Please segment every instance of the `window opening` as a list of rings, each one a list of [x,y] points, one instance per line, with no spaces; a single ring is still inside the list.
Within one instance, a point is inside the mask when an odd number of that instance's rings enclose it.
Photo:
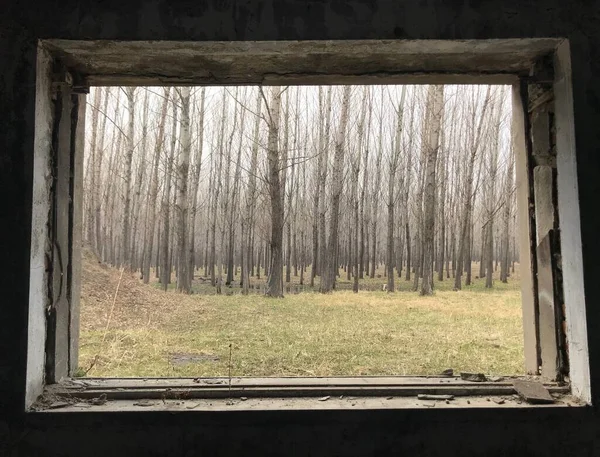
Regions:
[[[410,85],[326,86],[94,87],[88,96],[85,144],[81,318],[78,377],[137,377],[438,375],[448,370],[499,375],[525,374],[521,292],[522,271],[519,250],[515,157],[511,140],[512,110],[510,86]]]

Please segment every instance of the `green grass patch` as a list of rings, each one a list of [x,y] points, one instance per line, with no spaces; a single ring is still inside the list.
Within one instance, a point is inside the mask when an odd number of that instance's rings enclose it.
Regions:
[[[91,305],[82,297],[83,308],[80,353],[80,368],[86,370],[95,362],[87,375],[105,377],[185,377],[228,376],[230,366],[232,376],[328,376],[436,374],[448,368],[458,371],[471,371],[495,374],[522,374],[524,370],[521,306],[517,280],[504,284],[496,280],[494,289],[485,289],[482,279],[460,291],[452,291],[452,279],[437,283],[434,296],[424,297],[410,290],[411,283],[395,280],[400,291],[390,294],[379,290],[362,290],[357,294],[343,290],[327,295],[312,292],[288,293],[284,299],[272,299],[256,293],[246,296],[237,293],[229,295],[181,295],[174,291],[162,292],[153,285],[135,284],[148,297],[155,297],[149,312],[147,303],[137,303],[133,292],[116,305],[118,317],[105,333],[109,303]],[[196,291],[211,286],[195,282]],[[385,277],[371,279],[376,289],[375,279],[384,284]]]

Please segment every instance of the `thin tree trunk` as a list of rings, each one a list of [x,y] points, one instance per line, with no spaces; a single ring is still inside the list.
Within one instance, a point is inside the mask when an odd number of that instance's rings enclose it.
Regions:
[[[112,88],[106,87],[103,108],[103,115],[100,128],[100,135],[98,147],[96,153],[95,167],[94,172],[95,178],[95,189],[92,190],[95,194],[95,214],[94,218],[95,226],[95,245],[96,251],[99,257],[102,258],[102,228],[101,213],[103,200],[101,196],[102,185],[101,180],[101,174],[104,155],[104,148],[106,132],[106,126],[108,103],[109,96]],[[115,109],[115,123],[117,119],[118,102]],[[111,144],[111,147],[114,146],[114,140]]]
[[[365,128],[368,94],[368,86],[363,88],[363,94],[361,106],[361,114],[358,131],[358,146],[355,161],[353,181],[352,180],[353,188],[352,193],[354,205],[354,227],[355,231],[354,242],[353,277],[353,292],[358,294],[359,286],[359,277],[362,271],[361,267],[364,254],[364,230],[363,221],[364,213],[363,209],[365,192],[368,158],[368,139],[366,140],[367,147],[364,147],[363,141]],[[362,154],[364,162],[363,171],[363,188],[359,199],[357,193],[360,169],[360,162]],[[360,246],[360,254],[359,251],[359,229],[361,233]]]
[[[222,183],[222,177],[221,177],[223,162],[223,155],[225,128],[227,109],[227,93],[224,89],[221,104],[222,102],[222,109],[219,132],[218,143],[218,166],[215,174],[216,186],[213,182],[214,189],[213,202],[211,221],[210,246],[210,255],[209,266],[211,278],[211,284],[214,288],[217,286],[215,269],[217,260],[216,253],[216,234],[217,214]]]
[[[370,87],[366,86],[364,89],[364,96],[369,98],[368,108],[363,104],[363,110],[368,110],[367,133],[367,138],[363,153],[363,182],[360,195],[360,242],[359,265],[359,271],[358,275],[360,280],[364,278],[365,260],[368,262],[368,254],[365,252],[368,248],[368,239],[367,228],[368,222],[367,220],[368,210],[365,214],[366,196],[366,192],[368,185],[368,179],[369,175],[368,171],[369,159],[369,137],[371,122],[372,105],[370,95]]]
[[[423,255],[422,274],[423,278],[421,291],[421,295],[431,295],[433,292],[433,267],[435,235],[435,200],[436,172],[437,158],[439,147],[439,141],[441,126],[441,120],[443,115],[444,89],[444,85],[429,86],[431,106],[428,110],[430,113],[427,117],[430,119],[431,123],[427,137],[428,141],[426,146],[427,150],[425,175],[426,175],[424,194],[424,205],[423,244]]]
[[[151,265],[154,241],[154,233],[156,225],[156,203],[158,195],[158,178],[160,155],[164,142],[164,136],[166,117],[170,92],[170,88],[164,88],[164,95],[159,122],[157,136],[154,150],[152,172],[148,206],[148,217],[145,229],[146,233],[145,238],[147,246],[144,251],[143,270],[142,274],[144,283],[148,284],[150,277],[150,269]]]
[[[245,127],[245,118],[246,110],[242,108],[240,116],[239,141],[234,174],[233,190],[231,200],[231,208],[229,216],[229,247],[227,267],[227,274],[226,285],[230,286],[234,279],[235,273],[234,259],[235,247],[235,220],[236,216],[239,212],[238,198],[241,178],[241,158]],[[244,87],[244,96],[247,90]]]
[[[196,241],[195,236],[196,228],[197,204],[199,187],[203,153],[204,129],[205,107],[205,87],[201,88],[200,105],[200,109],[198,123],[198,132],[197,147],[193,172],[193,178],[192,185],[190,190],[191,194],[191,198],[189,224],[189,241],[188,272],[190,276],[190,284],[192,284],[196,265]]]
[[[327,96],[325,108],[325,124],[324,133],[322,139],[323,162],[321,170],[320,185],[320,189],[321,195],[320,199],[319,226],[319,234],[320,238],[319,243],[319,265],[318,270],[322,284],[324,274],[323,267],[327,262],[326,256],[328,251],[327,246],[326,217],[325,217],[327,208],[326,205],[326,187],[329,164],[329,145],[330,127],[332,104],[332,89],[329,85],[327,92]]]
[[[441,136],[439,155],[440,159],[439,168],[441,176],[440,195],[438,203],[439,207],[439,213],[440,217],[439,222],[440,232],[438,252],[438,281],[444,281],[444,266],[447,259],[446,252],[446,227],[447,223],[446,218],[446,192],[448,175],[447,164],[448,162],[446,146],[446,139],[444,135],[444,126],[440,130],[440,138]]]
[[[383,110],[384,90],[384,86],[381,87],[381,99],[380,103],[381,109],[379,114],[378,151],[376,161],[376,173],[372,197],[372,218],[371,233],[372,241],[371,264],[370,278],[374,278],[375,276],[377,257],[377,233],[378,211],[380,194],[381,178],[381,167],[383,152],[383,118],[384,114]]]
[[[267,110],[269,117],[268,150],[268,183],[271,208],[271,236],[270,245],[271,251],[269,273],[267,284],[266,295],[272,297],[283,297],[283,286],[282,282],[283,268],[283,234],[284,214],[280,167],[280,154],[278,145],[279,135],[282,89],[274,86],[271,90],[271,97]]]
[[[254,224],[254,218],[256,207],[256,176],[258,164],[258,155],[260,127],[261,105],[262,97],[260,91],[257,91],[256,105],[255,110],[256,115],[254,125],[253,138],[250,167],[248,174],[248,188],[246,198],[246,213],[244,218],[245,226],[247,233],[242,233],[242,242],[246,244],[242,246],[242,250],[246,253],[245,261],[245,265],[242,269],[242,280],[243,288],[242,293],[246,295],[249,293],[250,281],[250,273],[252,266],[253,249],[251,235]]]
[[[224,175],[223,196],[221,203],[221,216],[222,220],[220,232],[220,239],[217,265],[218,269],[216,290],[217,294],[222,294],[223,272],[223,268],[226,260],[225,257],[227,254],[227,263],[229,267],[229,257],[232,235],[230,229],[227,245],[226,242],[226,232],[230,222],[230,211],[233,211],[233,206],[230,198],[231,194],[231,157],[233,141],[236,132],[238,109],[237,104],[234,109],[233,123],[227,144],[224,151],[220,149],[220,155],[225,157],[223,159],[225,166]],[[238,89],[236,89],[236,97],[237,99]],[[223,122],[227,121],[224,117]],[[228,271],[232,270],[228,267]],[[226,103],[226,98],[223,102]]]
[[[313,217],[312,234],[312,258],[310,282],[310,286],[314,288],[314,281],[315,277],[318,273],[319,259],[319,227],[320,205],[322,204],[320,200],[321,194],[321,180],[323,164],[325,155],[323,146],[324,140],[323,124],[319,121],[318,126],[319,137],[317,165],[314,171],[314,176],[315,190],[313,198],[313,209],[312,213]],[[323,116],[323,100],[322,85],[318,89],[319,110],[320,120]]]
[[[124,180],[125,194],[123,215],[122,238],[122,259],[120,263],[131,269],[130,246],[130,230],[131,208],[131,179],[132,165],[134,146],[134,128],[135,106],[134,96],[135,94],[135,87],[128,87],[125,92],[127,96],[129,112],[127,139],[127,148],[125,161]]]
[[[507,283],[509,274],[509,265],[510,225],[509,227],[511,210],[512,194],[513,160],[512,156],[511,156],[506,174],[504,193],[503,224],[501,262],[501,269],[500,278],[503,283]]]
[[[469,156],[467,158],[464,188],[463,187],[464,209],[462,216],[461,227],[459,233],[457,259],[454,288],[459,291],[462,287],[462,279],[463,267],[467,272],[467,278],[466,285],[470,284],[471,257],[470,252],[470,236],[468,236],[470,231],[473,194],[473,170],[475,161],[479,147],[482,133],[484,119],[490,100],[490,86],[488,86],[481,115],[475,132],[471,135]],[[475,121],[476,111],[472,106],[471,121],[475,126]],[[461,190],[457,187],[457,191],[460,195]]]
[[[404,213],[402,218],[405,225],[406,264],[406,270],[405,281],[411,281],[412,255],[411,257],[412,243],[409,219],[409,214],[410,196],[412,172],[412,160],[413,156],[412,145],[413,125],[415,117],[413,113],[410,118],[409,132],[411,136],[407,154],[406,174],[405,183],[403,209]]]
[[[99,197],[96,192],[97,188],[97,181],[99,173],[95,171],[99,168],[96,163],[98,151],[97,144],[99,111],[101,102],[102,88],[97,86],[94,90],[94,96],[91,129],[92,133],[90,147],[90,155],[88,165],[90,171],[87,173],[89,177],[89,184],[86,195],[86,233],[87,231],[86,240],[94,248],[94,241],[95,215],[94,210],[96,206],[96,201]],[[96,246],[96,252],[98,252],[98,246]]]
[[[140,234],[139,223],[142,208],[141,197],[142,193],[146,191],[145,181],[146,169],[147,167],[145,157],[147,154],[146,148],[147,144],[148,122],[148,104],[149,93],[146,87],[144,90],[145,94],[142,115],[142,132],[141,145],[136,176],[135,183],[135,191],[133,195],[132,210],[133,219],[132,219],[130,244],[132,265],[133,270],[142,269],[142,264],[143,254],[146,248],[145,239],[143,239],[141,243],[137,240]],[[141,258],[137,255],[141,250]]]
[[[331,210],[329,237],[329,242],[327,248],[327,255],[324,263],[326,267],[322,273],[321,287],[320,291],[327,294],[333,290],[338,268],[337,256],[338,242],[338,232],[340,200],[343,187],[344,149],[346,138],[346,129],[348,121],[348,115],[350,99],[351,86],[344,86],[339,128],[337,133],[332,174],[332,187]]]
[[[177,275],[177,287],[178,291],[189,294],[191,291],[191,281],[190,274],[188,270],[189,264],[189,236],[188,229],[189,225],[188,214],[188,189],[189,167],[191,151],[190,110],[191,88],[188,86],[177,90],[181,103],[181,117],[180,140],[181,145],[179,154],[178,169],[178,187],[176,208],[177,222],[177,250],[178,254]]]
[[[403,85],[399,104],[396,109],[397,115],[395,140],[389,163],[388,185],[387,206],[388,211],[387,232],[386,268],[387,278],[387,293],[394,292],[394,266],[395,261],[394,236],[394,209],[396,205],[395,196],[395,189],[396,175],[402,149],[402,133],[403,123],[404,103],[406,95],[406,85]]]
[[[171,134],[170,151],[165,159],[165,184],[161,206],[162,223],[163,223],[161,244],[160,249],[161,253],[160,268],[160,282],[163,290],[166,291],[170,282],[171,269],[169,253],[170,231],[170,198],[173,164],[176,146],[176,137],[178,121],[178,107],[174,96],[172,93],[173,119]]]

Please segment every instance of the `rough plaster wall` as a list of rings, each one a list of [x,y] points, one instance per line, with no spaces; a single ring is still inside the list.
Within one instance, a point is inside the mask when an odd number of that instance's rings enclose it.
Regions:
[[[600,192],[600,30],[598,1],[567,2],[560,0],[521,1],[511,0],[347,1],[273,0],[170,2],[160,0],[117,2],[27,0],[4,5],[0,20],[0,197],[3,203],[0,230],[0,251],[3,255],[0,289],[2,293],[0,327],[0,444],[7,447],[9,437],[16,455],[195,455],[203,452],[210,455],[260,454],[265,455],[384,455],[402,453],[426,455],[595,455],[600,449],[600,422],[594,409],[571,409],[559,414],[536,410],[521,410],[500,414],[485,410],[424,412],[280,413],[257,416],[185,415],[176,426],[170,425],[174,417],[167,414],[102,417],[91,414],[83,418],[64,415],[50,421],[21,413],[25,387],[30,250],[35,103],[36,46],[37,38],[181,40],[342,39],[473,39],[553,36],[571,39],[574,109],[582,231],[584,279],[588,320],[592,394],[597,403],[600,398],[600,336],[593,330],[600,328],[600,264],[598,196]]]
[[[52,146],[52,132],[53,106],[50,82],[52,68],[50,55],[41,48],[38,56],[36,73],[37,77],[35,110],[36,126],[34,142],[32,213],[30,268],[29,319],[27,357],[27,391],[26,404],[31,404],[40,394],[43,388],[43,382],[46,326],[45,321],[45,310],[47,305],[48,291],[47,256],[50,251],[50,244],[47,221],[50,213],[51,202],[50,195],[52,180],[52,172],[49,152]]]
[[[556,104],[566,106],[567,110],[556,110],[557,163],[558,173],[558,198],[561,244],[564,299],[567,304],[566,312],[570,373],[574,394],[587,401],[591,400],[588,393],[590,387],[589,380],[589,364],[587,360],[588,346],[588,338],[585,326],[586,319],[585,298],[580,292],[585,290],[582,278],[582,274],[580,209],[578,205],[572,204],[578,194],[578,183],[573,179],[577,174],[577,165],[572,152],[575,146],[575,134],[571,120],[572,89],[570,56],[566,47],[568,43],[563,43],[557,51],[555,61],[555,74],[554,95]]]

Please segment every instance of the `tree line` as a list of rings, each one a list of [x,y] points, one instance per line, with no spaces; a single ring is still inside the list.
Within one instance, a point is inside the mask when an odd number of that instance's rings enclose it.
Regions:
[[[493,287],[493,272],[500,266],[500,279],[506,283],[518,257],[515,239],[514,161],[511,146],[509,89],[503,86],[405,85],[399,86],[177,87],[95,87],[88,98],[84,187],[84,228],[86,240],[102,261],[141,272],[144,283],[155,273],[165,290],[175,277],[177,290],[190,293],[195,274],[208,278],[218,293],[237,278],[243,293],[248,293],[253,281],[266,277],[266,295],[280,297],[292,277],[325,293],[333,291],[340,275],[345,274],[357,293],[362,279],[373,278],[383,265],[387,292],[394,292],[396,281],[411,281],[413,291],[431,295],[435,281],[453,280],[455,290],[472,283],[472,261],[479,261],[478,277],[486,277],[486,287]]]

